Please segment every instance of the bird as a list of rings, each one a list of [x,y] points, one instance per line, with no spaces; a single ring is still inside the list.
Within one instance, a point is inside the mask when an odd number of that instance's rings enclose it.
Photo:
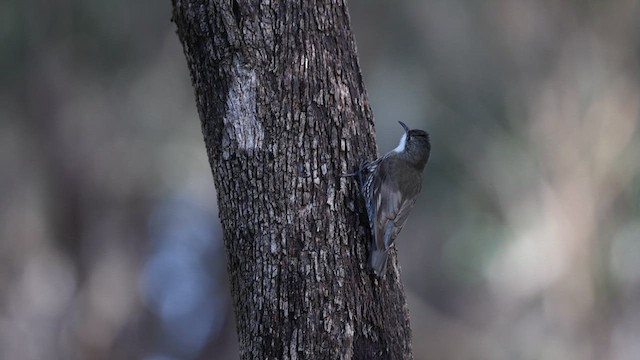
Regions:
[[[423,173],[430,156],[431,147],[429,134],[425,130],[415,129],[410,129],[404,122],[398,121],[405,131],[397,147],[375,160],[362,163],[357,172],[361,193],[364,199],[372,235],[369,248],[368,267],[378,277],[383,278],[385,274],[388,252],[402,229],[412,209],[421,190]]]

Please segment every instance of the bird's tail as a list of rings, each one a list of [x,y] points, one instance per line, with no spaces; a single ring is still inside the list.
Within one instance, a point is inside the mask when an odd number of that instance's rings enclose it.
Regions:
[[[383,277],[385,273],[386,269],[387,259],[388,255],[388,251],[384,249],[376,249],[372,246],[370,250],[368,265],[370,269],[374,272],[377,277]]]

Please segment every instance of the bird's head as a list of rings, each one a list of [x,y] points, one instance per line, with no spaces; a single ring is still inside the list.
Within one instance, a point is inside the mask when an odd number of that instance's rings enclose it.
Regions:
[[[429,159],[431,147],[429,135],[426,131],[418,129],[410,129],[407,125],[400,121],[399,122],[405,132],[405,133],[401,139],[400,143],[396,149],[393,149],[398,153],[404,153],[423,168]]]

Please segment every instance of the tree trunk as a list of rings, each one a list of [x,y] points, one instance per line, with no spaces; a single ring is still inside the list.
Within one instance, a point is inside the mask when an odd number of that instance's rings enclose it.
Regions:
[[[209,159],[218,193],[218,202],[223,229],[242,359],[411,359],[410,332],[407,308],[393,253],[385,280],[375,279],[365,267],[370,231],[355,179],[335,175],[352,172],[362,161],[377,157],[372,116],[361,76],[345,3],[338,1],[298,1],[266,2],[234,0],[173,0],[173,15],[189,66]]]

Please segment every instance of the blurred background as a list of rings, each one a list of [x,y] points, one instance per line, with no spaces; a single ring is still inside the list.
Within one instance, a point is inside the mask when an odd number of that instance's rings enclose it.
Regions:
[[[393,149],[402,131],[396,120],[430,131],[434,148],[419,202],[397,243],[411,313],[415,359],[585,359],[640,360],[640,2],[633,0],[601,1],[449,0],[407,1],[352,0],[349,5],[363,73],[376,119],[379,151]],[[11,0],[0,5],[0,359],[238,359],[237,345],[215,196],[186,63],[171,18],[170,1]]]

